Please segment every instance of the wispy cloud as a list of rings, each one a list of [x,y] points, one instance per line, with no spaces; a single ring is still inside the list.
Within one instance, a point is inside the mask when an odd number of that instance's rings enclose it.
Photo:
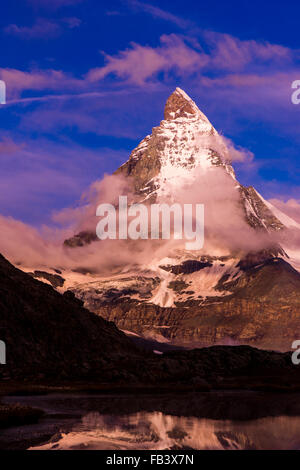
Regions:
[[[38,18],[34,24],[30,26],[19,26],[15,24],[11,24],[7,26],[4,30],[5,33],[21,37],[26,39],[43,38],[50,38],[55,37],[59,35],[61,31],[60,25],[56,22],[52,21],[42,18]]]
[[[21,149],[22,149],[24,145],[15,143],[11,137],[3,137],[1,141],[0,139],[0,155],[4,155],[8,156],[15,153]]]
[[[96,178],[101,177],[107,167],[107,159],[114,163],[116,168],[126,159],[126,152],[121,150],[115,150],[108,148],[98,148],[90,149],[69,140],[58,142],[54,142],[45,138],[31,139],[25,138],[17,140],[9,135],[0,140],[1,171],[0,178],[1,191],[0,214],[12,214],[21,219],[25,217],[33,222],[49,219],[51,215],[51,211],[60,209],[64,204],[71,205],[80,199],[82,193]]]
[[[34,129],[49,131],[71,127],[83,132],[94,132],[98,135],[117,135],[136,138],[139,131],[145,131],[137,124],[134,129],[120,121],[120,112],[114,110],[113,101],[125,109],[133,103],[125,100],[105,99],[111,92],[118,93],[131,94],[134,101],[134,93],[138,93],[137,103],[141,104],[143,95],[145,107],[151,91],[151,109],[161,110],[161,101],[178,85],[184,88],[196,99],[204,111],[213,111],[220,120],[224,133],[228,134],[228,128],[237,125],[238,119],[259,120],[281,129],[286,134],[298,136],[297,121],[298,108],[291,105],[290,94],[290,85],[292,80],[298,78],[298,52],[279,45],[266,42],[250,40],[243,40],[229,35],[207,31],[200,35],[191,37],[186,35],[172,34],[162,36],[158,45],[153,47],[135,43],[113,55],[104,54],[105,64],[92,69],[78,77],[60,70],[46,69],[34,69],[25,71],[14,69],[0,69],[0,79],[7,83],[7,106],[24,105],[36,102],[40,109],[30,110],[22,119],[22,125]],[[86,98],[86,102],[82,105],[80,98]],[[113,116],[114,123],[108,116]],[[31,90],[33,97],[28,96]],[[225,118],[227,123],[224,128]]]
[[[224,70],[240,70],[248,64],[255,62],[259,63],[274,62],[283,62],[291,60],[292,56],[292,51],[284,46],[263,42],[252,40],[240,40],[240,39],[228,34],[224,34],[211,31],[206,31],[204,34],[204,38],[210,49],[211,63],[211,67],[215,67]]]
[[[104,13],[108,16],[118,16],[122,14],[119,10],[108,10]]]
[[[210,72],[222,71],[226,74],[239,71],[247,71],[249,75],[249,66],[262,67],[275,65],[280,66],[291,63],[292,57],[292,51],[279,45],[254,41],[244,41],[229,35],[206,32],[201,42],[175,34],[163,35],[160,39],[160,45],[156,47],[144,46],[133,42],[130,48],[124,50],[113,56],[105,54],[106,65],[90,71],[87,77],[92,81],[100,80],[111,74],[135,84],[142,85],[162,72],[166,73],[173,72],[179,76],[186,76],[195,73],[200,77]],[[255,76],[260,79],[263,74],[259,73]],[[205,53],[201,45],[205,45]],[[267,72],[265,67],[261,72]]]
[[[55,10],[60,8],[63,7],[75,5],[86,0],[27,0],[29,4],[30,4],[36,8],[43,8],[51,10]]]
[[[73,29],[80,26],[82,22],[81,19],[80,19],[76,17],[65,17],[67,18],[63,18],[62,21],[64,23],[71,29]]]
[[[160,40],[160,46],[154,48],[133,43],[131,44],[131,48],[120,52],[117,56],[112,56],[104,54],[107,63],[104,67],[92,69],[87,75],[87,79],[91,81],[97,81],[103,79],[109,74],[113,74],[120,78],[139,85],[143,85],[148,79],[154,77],[161,72],[167,72],[174,70],[180,75],[187,75],[202,69],[208,60],[207,56],[196,51],[187,45],[182,38],[174,34],[169,35],[163,35]]]
[[[299,198],[298,200],[291,198],[285,201],[281,199],[277,198],[274,198],[269,200],[270,204],[271,203],[280,210],[284,213],[286,214],[297,222],[300,223],[300,202]]]
[[[80,26],[81,20],[75,17],[71,17],[69,18],[65,18],[60,21],[56,21],[50,20],[43,18],[38,18],[35,23],[30,26],[20,26],[15,24],[11,24],[4,28],[4,33],[12,35],[17,36],[23,39],[48,39],[53,38],[58,36],[62,33],[64,25],[65,26],[70,29]]]
[[[170,22],[174,24],[180,28],[184,29],[195,26],[192,22],[183,18],[173,14],[156,6],[136,0],[127,0],[126,2],[130,8],[134,11],[139,12],[143,12],[151,15],[152,17]]]
[[[15,92],[26,90],[65,90],[86,92],[91,91],[97,91],[96,87],[107,77],[112,76],[115,83],[116,76],[120,83],[141,86],[159,81],[163,83],[173,74],[174,78],[196,79],[204,86],[226,86],[234,88],[265,85],[266,81],[280,75],[283,65],[287,74],[291,74],[295,70],[296,64],[294,51],[279,45],[251,40],[244,41],[229,35],[210,32],[206,32],[199,38],[183,36],[177,34],[161,35],[159,46],[153,47],[132,42],[127,49],[119,51],[116,55],[109,55],[103,52],[106,63],[102,66],[91,69],[82,78],[77,78],[58,70],[41,70],[23,71],[15,69],[0,69],[0,78],[7,82],[9,90]],[[50,24],[48,30],[38,21],[32,31],[26,28],[13,27],[11,32],[30,37],[40,34],[46,34],[56,33],[55,25]],[[72,17],[61,20],[71,28],[78,26],[80,22],[78,18]]]
[[[156,99],[146,117],[144,110],[148,106],[150,93],[136,92],[129,93],[123,90],[114,90],[105,92],[79,93],[75,95],[66,94],[62,96],[57,95],[52,99],[48,99],[33,107],[29,107],[26,113],[22,113],[19,124],[19,129],[26,133],[33,132],[39,135],[47,134],[58,135],[74,131],[80,134],[88,134],[112,136],[118,139],[126,138],[135,142],[149,130],[154,118],[150,119],[157,107],[161,113],[163,107]],[[124,113],[127,113],[127,117],[124,121]],[[134,105],[138,102],[139,106]]]
[[[83,81],[75,78],[67,74],[62,71],[49,69],[50,70],[42,70],[22,71],[22,70],[6,68],[7,69],[0,69],[0,78],[6,82],[9,96],[9,99],[14,99],[19,97],[22,92],[27,90],[38,91],[54,90],[62,92],[67,90],[71,91],[83,89],[84,85]]]

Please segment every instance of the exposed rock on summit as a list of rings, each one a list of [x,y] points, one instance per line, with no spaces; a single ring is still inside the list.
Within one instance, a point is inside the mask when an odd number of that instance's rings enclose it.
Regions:
[[[176,119],[180,117],[188,117],[189,114],[195,115],[199,114],[199,109],[192,100],[188,96],[184,91],[179,88],[175,88],[177,89],[171,94],[166,103],[164,111],[164,120],[172,120]],[[203,118],[206,119],[206,118],[203,114]]]

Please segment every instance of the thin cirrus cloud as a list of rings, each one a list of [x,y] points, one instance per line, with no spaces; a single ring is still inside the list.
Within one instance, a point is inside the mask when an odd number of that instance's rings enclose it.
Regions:
[[[81,19],[80,19],[76,17],[65,17],[67,18],[63,18],[62,21],[64,23],[71,29],[72,29],[76,28],[80,26],[82,22]]]
[[[55,37],[59,35],[61,31],[60,25],[56,22],[41,18],[39,18],[33,25],[29,26],[19,26],[15,24],[10,24],[4,29],[4,33],[16,36],[29,39],[40,38],[44,37],[49,38]]]
[[[34,70],[27,72],[16,69],[7,68],[5,69],[0,69],[0,78],[8,84],[9,99],[14,99],[20,96],[22,92],[27,90],[42,91],[47,90],[72,91],[82,89],[84,85],[83,81],[65,73],[59,70]]]
[[[145,13],[150,15],[154,18],[164,20],[169,22],[183,29],[187,29],[195,25],[190,21],[178,16],[171,13],[158,7],[136,0],[127,0],[126,3],[129,8],[134,12],[140,12]]]
[[[56,10],[62,7],[65,7],[75,5],[80,3],[85,0],[27,0],[27,2],[36,8],[40,8],[52,10]]]
[[[20,26],[15,24],[11,24],[4,28],[4,33],[19,37],[23,39],[43,39],[41,38],[49,39],[54,38],[58,36],[62,33],[65,26],[70,29],[77,28],[81,23],[81,19],[74,17],[68,17],[70,18],[65,18],[60,21],[55,21],[42,18],[38,18],[35,23],[30,26]]]
[[[71,97],[67,94],[61,99],[49,100],[27,108],[27,112],[22,114],[18,125],[22,132],[29,132],[33,130],[39,134],[53,134],[62,132],[73,131],[83,134],[88,134],[92,133],[96,136],[111,136],[120,139],[138,140],[147,132],[156,119],[157,114],[162,113],[162,104],[161,99],[153,99],[153,94],[139,91],[128,93],[123,90],[113,90],[105,92],[85,93],[75,95]],[[153,103],[149,109],[149,97]],[[124,113],[127,113],[127,117],[124,121]],[[149,110],[145,116],[145,109]]]
[[[216,51],[215,56],[215,61],[214,65],[219,67],[232,69],[235,63],[239,67],[254,56],[258,59],[265,60],[277,58],[286,58],[290,53],[289,49],[280,45],[276,45],[268,43],[260,43],[254,40],[242,41],[227,34],[219,33],[212,31],[204,31],[200,28],[192,21],[176,15],[171,12],[150,4],[137,0],[122,0],[134,13],[143,13],[152,16],[153,19],[164,20],[184,30],[186,34],[190,34],[194,36],[201,35],[205,38],[207,45],[214,47]],[[193,42],[197,44],[197,39]]]
[[[288,62],[292,60],[292,51],[289,49],[283,46],[266,42],[261,42],[253,40],[241,40],[228,34],[225,34],[212,31],[206,31],[204,34],[205,41],[212,50],[211,57],[211,66],[224,70],[231,70],[240,69],[253,62],[261,63],[270,62],[282,63],[283,62]]]

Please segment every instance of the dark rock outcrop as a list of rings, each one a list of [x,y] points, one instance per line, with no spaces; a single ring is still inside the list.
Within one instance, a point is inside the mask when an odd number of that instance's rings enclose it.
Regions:
[[[72,248],[81,247],[87,245],[88,245],[93,242],[98,240],[98,239],[95,232],[86,231],[82,231],[70,238],[65,240],[64,242],[64,246],[67,247]]]
[[[205,268],[206,267],[211,267],[212,263],[208,261],[189,260],[185,260],[182,264],[173,266],[160,266],[161,268],[174,274],[190,274]]]
[[[62,287],[64,284],[65,280],[62,276],[58,274],[54,274],[43,271],[37,270],[36,270],[32,273],[27,273],[29,274],[33,277],[39,279],[45,279],[50,282],[50,283],[54,288],[58,287]]]
[[[107,321],[83,308],[80,301],[76,300],[72,293],[60,294],[50,286],[13,267],[4,257],[0,255],[0,337],[6,344],[7,364],[0,366],[0,374],[6,378],[29,377],[41,377],[66,378],[101,377],[103,381],[108,380],[120,379],[128,374],[130,369],[134,370],[134,359],[141,357],[141,353],[127,337],[112,323]]]

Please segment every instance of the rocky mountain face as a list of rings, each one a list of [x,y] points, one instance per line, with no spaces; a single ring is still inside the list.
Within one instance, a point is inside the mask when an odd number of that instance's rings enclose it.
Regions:
[[[138,332],[141,336],[152,337],[188,347],[201,347],[213,344],[247,344],[266,349],[289,350],[293,341],[298,337],[300,329],[300,298],[299,294],[300,280],[300,274],[281,258],[273,258],[258,266],[244,270],[243,274],[233,281],[225,288],[230,288],[228,295],[198,300],[191,298],[181,302],[176,302],[176,306],[167,308],[150,303],[141,302],[127,298],[122,300],[100,301],[81,292],[82,297],[87,297],[86,304],[99,314],[116,322],[121,329]],[[219,281],[218,289],[224,289],[225,277]],[[179,286],[183,282],[178,280]]]
[[[260,389],[264,387],[286,390],[291,389],[291,382],[298,391],[300,386],[299,368],[292,365],[289,353],[279,353],[260,350],[245,346],[238,347],[222,346],[190,351],[172,351],[159,355],[136,347],[132,341],[113,324],[83,308],[81,303],[69,290],[61,295],[50,286],[15,268],[0,254],[0,338],[6,342],[7,356],[7,364],[0,364],[0,393],[11,384],[14,390],[38,387],[58,386],[62,384],[77,385],[84,384],[123,387],[176,386],[180,389],[210,390],[210,387],[236,389],[245,388]]]
[[[154,259],[150,262],[105,278],[100,275],[87,275],[75,281],[68,281],[68,273],[61,274],[66,280],[65,287],[73,291],[89,309],[109,320],[113,320],[122,329],[168,342],[189,347],[216,344],[249,344],[265,348],[289,350],[293,340],[300,338],[300,325],[298,317],[300,300],[299,281],[300,274],[289,264],[289,259],[283,248],[275,242],[264,248],[234,251],[221,249],[211,252],[205,248],[199,252],[182,250],[170,252],[162,259]],[[270,236],[297,224],[272,206],[252,187],[245,187],[237,181],[231,162],[231,155],[225,141],[188,95],[178,87],[168,99],[165,108],[163,121],[133,150],[128,161],[115,172],[129,179],[136,201],[147,203],[167,201],[175,201],[182,188],[197,184],[197,176],[211,174],[215,171],[226,176],[235,192],[235,202],[242,214],[241,223],[245,223],[259,236]],[[65,241],[68,248],[94,243],[95,235],[84,231]]]
[[[219,165],[234,177],[234,172],[227,153],[224,160],[220,156],[211,146],[218,134],[206,117],[183,91],[178,88],[168,99],[165,108],[164,119],[158,127],[154,127],[151,134],[141,141],[137,148],[133,150],[128,161],[118,169],[116,173],[133,179],[135,192],[144,199],[158,200],[167,195],[173,196],[177,189],[193,178],[193,170],[198,167],[205,169],[213,165]],[[226,154],[226,149],[224,145],[222,149]]]

